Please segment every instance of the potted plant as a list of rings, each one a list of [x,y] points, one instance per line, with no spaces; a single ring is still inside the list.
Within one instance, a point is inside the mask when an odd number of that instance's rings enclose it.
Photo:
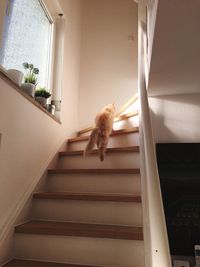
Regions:
[[[35,91],[35,97],[36,101],[40,103],[43,107],[46,107],[47,103],[47,99],[52,95],[46,90],[45,86],[44,88],[40,88]]]
[[[37,82],[37,76],[39,73],[39,69],[34,67],[34,65],[26,62],[22,64],[24,65],[23,66],[26,71],[25,75],[24,76],[24,82],[21,86],[22,89],[28,94],[33,97],[34,97],[35,89]]]
[[[14,83],[15,83],[19,86],[21,86],[23,78],[23,72],[20,71],[16,69],[8,69],[7,72],[5,68],[3,71]],[[2,70],[1,67],[0,65],[0,70]]]

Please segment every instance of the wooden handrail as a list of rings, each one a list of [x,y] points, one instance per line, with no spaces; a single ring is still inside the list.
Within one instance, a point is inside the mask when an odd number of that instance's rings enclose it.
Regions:
[[[92,127],[88,127],[81,130],[77,132],[77,136],[79,136],[85,133],[93,130],[94,128],[94,126],[90,126]]]
[[[114,122],[114,123],[117,122],[127,119],[131,117],[139,115],[138,114],[138,110],[130,112],[129,113],[123,114],[117,117],[115,117]]]
[[[125,110],[135,102],[138,100],[138,94],[136,94],[128,100],[121,108],[117,114],[116,117],[120,116],[124,111],[127,111]]]
[[[137,110],[135,111],[124,114],[121,114],[126,111],[126,109],[132,105],[132,104],[138,100],[138,94],[135,95],[128,100],[120,109],[118,113],[116,114],[114,122],[118,122],[134,116],[138,115],[138,111]],[[85,133],[93,130],[94,128],[94,126],[91,126],[80,130],[77,132],[77,136],[79,136]]]

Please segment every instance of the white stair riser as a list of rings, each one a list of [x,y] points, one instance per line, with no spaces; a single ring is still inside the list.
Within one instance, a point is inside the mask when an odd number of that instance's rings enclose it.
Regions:
[[[58,221],[67,221],[87,223],[108,224],[123,225],[142,226],[142,210],[141,203],[124,203],[120,202],[94,201],[84,201],[76,200],[78,201],[66,200],[49,200],[35,199],[33,203],[32,215],[32,219]]]
[[[102,265],[105,267],[144,267],[144,248],[143,241],[116,240],[112,239],[96,238],[72,237],[59,236],[41,235],[15,234],[14,249],[14,258],[23,258],[35,260],[59,262],[62,263],[67,263],[95,265]]]
[[[137,133],[129,133],[131,134],[127,134],[112,136],[110,137],[108,145],[109,148],[116,147],[122,147],[135,146],[139,145],[139,134]],[[88,141],[88,140],[84,141],[81,141],[68,143],[67,148],[69,151],[84,150]],[[87,135],[89,135],[88,133]]]
[[[119,121],[114,123],[113,128],[114,130],[125,129],[133,127],[137,127],[139,124],[139,117],[137,116],[133,116],[135,117],[131,117],[125,120]]]
[[[57,174],[52,174],[47,176],[47,191],[59,191],[64,192],[62,191],[73,192],[93,192],[116,193],[132,193],[136,195],[141,195],[141,180],[140,175],[128,174],[61,174],[55,175]]]
[[[57,167],[65,169],[70,168],[79,168],[90,169],[101,168],[99,169],[106,168],[139,168],[140,164],[139,152],[123,152],[117,153],[119,152],[115,153],[107,153],[103,162],[100,161],[99,156],[98,154],[91,154],[85,157],[82,155],[66,156],[60,157]]]

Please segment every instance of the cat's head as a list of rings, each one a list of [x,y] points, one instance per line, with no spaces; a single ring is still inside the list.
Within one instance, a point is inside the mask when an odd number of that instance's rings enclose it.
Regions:
[[[110,104],[106,106],[106,110],[114,113],[116,112],[115,105],[113,102],[112,104]]]

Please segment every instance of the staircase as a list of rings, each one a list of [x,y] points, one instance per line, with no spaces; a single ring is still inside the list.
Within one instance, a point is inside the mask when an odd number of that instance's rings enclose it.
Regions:
[[[31,220],[15,227],[13,260],[3,266],[8,267],[38,266],[45,267],[99,267],[144,267],[144,252],[140,176],[138,113],[131,111],[116,118],[113,132],[110,138],[104,162],[100,162],[96,149],[89,157],[83,158],[83,150],[89,137],[88,133],[93,128],[88,128],[78,132],[77,137],[68,139],[66,151],[59,152],[59,158],[56,168],[48,170],[46,192],[37,192],[33,193]]]

